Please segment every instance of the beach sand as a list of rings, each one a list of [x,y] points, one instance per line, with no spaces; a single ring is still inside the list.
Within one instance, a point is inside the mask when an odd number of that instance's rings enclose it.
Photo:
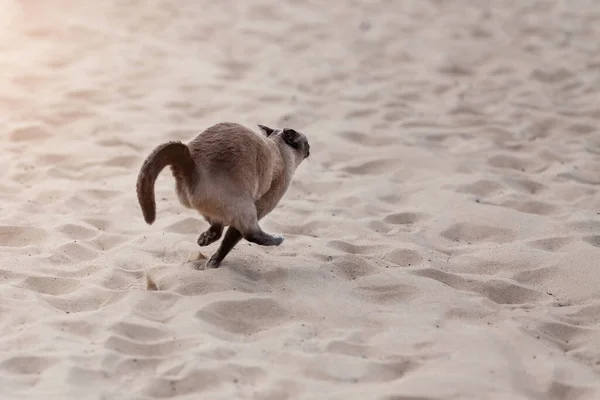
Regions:
[[[314,0],[200,1],[0,0],[0,106],[2,155],[0,162],[0,399],[362,399],[401,400],[449,399],[574,400],[600,399],[600,1],[343,1],[331,4]],[[294,128],[308,135],[312,156],[302,164],[281,204],[261,222],[265,231],[286,236],[282,246],[270,249],[241,241],[218,270],[195,271],[193,259],[210,256],[219,243],[199,249],[195,239],[208,226],[200,216],[178,204],[168,169],[156,181],[157,221],[151,226],[144,223],[135,193],[135,181],[142,161],[156,145],[169,140],[187,140],[212,124],[224,121]]]

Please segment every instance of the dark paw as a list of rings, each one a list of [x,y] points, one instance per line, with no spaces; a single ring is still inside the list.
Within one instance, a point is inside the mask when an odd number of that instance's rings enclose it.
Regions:
[[[284,237],[279,235],[274,235],[273,238],[273,242],[275,246],[278,246],[283,243],[284,239]]]
[[[197,241],[198,245],[201,246],[205,246],[209,245],[219,239],[220,237],[219,233],[209,230],[208,230],[200,234],[200,235]]]
[[[278,246],[284,241],[284,237],[279,235],[261,234],[263,235],[249,235],[245,237],[249,242],[257,244],[263,246]]]
[[[219,267],[220,266],[220,262],[212,258],[208,260],[205,265],[205,269],[214,269]]]

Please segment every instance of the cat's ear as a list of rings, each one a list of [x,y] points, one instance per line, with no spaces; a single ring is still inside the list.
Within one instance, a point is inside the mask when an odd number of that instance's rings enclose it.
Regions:
[[[258,126],[266,135],[268,137],[273,134],[275,130],[264,125],[258,124]]]

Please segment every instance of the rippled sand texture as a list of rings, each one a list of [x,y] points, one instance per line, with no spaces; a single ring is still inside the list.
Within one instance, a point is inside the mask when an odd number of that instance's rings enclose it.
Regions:
[[[345,1],[333,4],[314,0],[200,1],[18,1],[0,0],[0,105],[2,156],[0,160],[0,397],[4,399],[367,399],[400,400],[451,399],[600,399],[600,1]],[[295,127],[311,139],[311,158],[301,166],[282,204],[262,222],[265,230],[287,236],[281,248],[266,248],[241,242],[218,270],[194,271],[194,252],[212,253],[218,244],[199,250],[195,240],[207,223],[178,204],[168,172],[157,181],[158,218],[154,226],[144,224],[135,195],[135,179],[142,160],[161,141],[185,139],[217,121]],[[157,290],[147,290],[146,272]]]

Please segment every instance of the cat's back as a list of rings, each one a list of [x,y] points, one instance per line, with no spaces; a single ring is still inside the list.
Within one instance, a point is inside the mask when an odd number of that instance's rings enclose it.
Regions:
[[[245,171],[255,173],[269,168],[273,161],[273,152],[274,148],[267,138],[237,123],[223,122],[214,125],[203,131],[188,143],[192,157],[207,170],[216,173]]]

